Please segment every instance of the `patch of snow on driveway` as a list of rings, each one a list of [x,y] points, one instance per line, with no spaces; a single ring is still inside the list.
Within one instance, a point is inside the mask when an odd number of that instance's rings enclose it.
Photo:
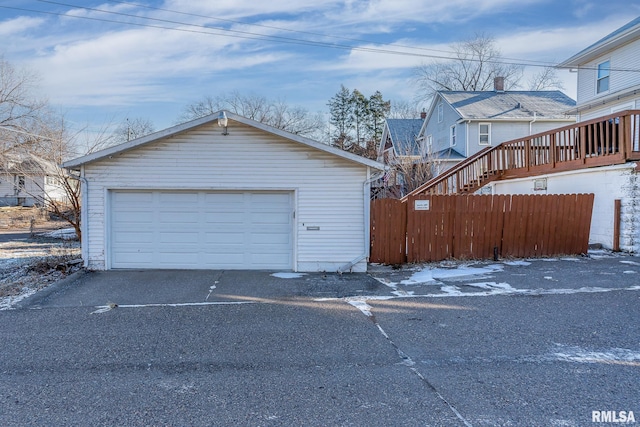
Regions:
[[[503,271],[504,267],[502,264],[492,264],[482,267],[471,267],[467,265],[461,265],[456,268],[442,268],[426,269],[416,272],[408,279],[402,281],[401,284],[406,285],[429,284],[441,284],[438,280],[468,280],[470,276],[486,277],[488,275],[492,273]]]
[[[300,278],[306,275],[306,273],[302,273],[284,272],[279,272],[271,274],[271,276],[279,278],[287,279]]]
[[[634,366],[640,366],[640,352],[627,349],[619,348],[606,349],[605,351],[592,351],[578,347],[571,347],[558,344],[558,350],[552,354],[555,359],[561,361],[581,363],[593,363],[612,364]]]

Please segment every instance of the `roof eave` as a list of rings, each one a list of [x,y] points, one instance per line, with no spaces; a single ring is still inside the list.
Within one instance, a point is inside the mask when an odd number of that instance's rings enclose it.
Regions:
[[[605,53],[625,44],[637,39],[640,37],[640,24],[639,24],[630,28],[626,31],[611,38],[606,38],[585,49],[557,65],[556,68],[576,68],[601,56]]]
[[[107,158],[114,155],[139,147],[160,139],[170,137],[177,134],[211,122],[218,119],[219,111],[210,115],[188,122],[121,144],[65,162],[62,166],[67,169],[78,170],[82,165]],[[380,170],[384,170],[385,166],[381,163],[345,151],[304,137],[299,136],[247,118],[225,111],[228,118],[229,119],[302,144],[313,148],[333,154],[356,163]]]

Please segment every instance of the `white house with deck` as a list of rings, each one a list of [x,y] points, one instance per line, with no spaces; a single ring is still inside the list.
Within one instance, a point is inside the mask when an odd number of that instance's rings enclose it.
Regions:
[[[478,191],[496,194],[544,194],[591,193],[595,194],[589,241],[616,250],[640,254],[640,71],[640,18],[636,18],[559,65],[578,72],[578,98],[575,106],[567,110],[567,114],[577,114],[579,121],[574,125],[569,125],[504,142],[499,145],[473,155],[450,170],[415,190],[414,194],[465,193]]]
[[[83,187],[82,229],[82,248],[85,265],[91,269],[248,269],[311,271],[366,271],[369,249],[369,204],[370,183],[381,175],[384,165],[321,143],[294,135],[228,112],[221,112],[67,162],[64,167],[79,171]]]

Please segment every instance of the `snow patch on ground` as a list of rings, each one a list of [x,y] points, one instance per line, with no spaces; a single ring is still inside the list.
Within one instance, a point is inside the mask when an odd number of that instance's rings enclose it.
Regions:
[[[623,260],[624,261],[620,261],[620,263],[631,265],[638,266],[640,266],[640,264],[639,262]]]
[[[279,272],[271,274],[271,276],[279,278],[288,279],[300,278],[306,275],[306,273],[302,273],[284,272]]]
[[[36,293],[37,289],[26,288],[18,295],[14,296],[0,297],[0,311],[12,309],[14,305]]]
[[[473,267],[466,265],[461,265],[456,268],[440,268],[426,269],[416,272],[408,279],[402,281],[401,285],[434,284],[441,284],[440,280],[468,280],[469,276],[476,276],[485,277],[492,273],[503,271],[505,265],[499,264],[493,264],[482,267]]]
[[[364,300],[348,300],[348,303],[354,307],[358,309],[365,315],[369,317],[373,316],[372,315],[371,311],[372,307]]]
[[[63,239],[61,240],[73,240],[77,238],[77,236],[74,228],[66,228],[62,229],[56,230],[49,232],[43,234],[45,237]]]
[[[558,349],[551,354],[556,360],[569,362],[582,363],[594,363],[613,364],[633,366],[640,366],[640,351],[636,351],[628,349],[618,348],[607,349],[603,351],[592,351],[579,347],[565,346],[557,343]]]
[[[479,283],[467,283],[463,285],[465,286],[478,288],[488,291],[486,292],[463,292],[458,286],[452,285],[445,285],[441,286],[442,296],[458,297],[461,296],[486,296],[493,295],[517,293],[519,291],[507,283],[485,282],[481,282]]]
[[[515,260],[513,261],[505,261],[504,264],[511,266],[527,266],[531,265],[531,262],[527,261],[519,260]]]

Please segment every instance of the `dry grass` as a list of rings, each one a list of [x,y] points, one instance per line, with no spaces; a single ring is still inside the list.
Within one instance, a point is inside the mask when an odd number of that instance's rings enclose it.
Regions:
[[[80,257],[80,242],[49,238],[37,234],[31,238],[6,242],[0,242],[0,309],[7,308],[24,296],[31,294],[49,285],[82,268],[82,263],[78,261]],[[0,233],[9,231],[14,232],[18,231],[28,233],[33,219],[35,233],[65,227],[65,223],[58,221],[50,221],[48,215],[42,210],[37,208],[3,207],[0,211]]]

